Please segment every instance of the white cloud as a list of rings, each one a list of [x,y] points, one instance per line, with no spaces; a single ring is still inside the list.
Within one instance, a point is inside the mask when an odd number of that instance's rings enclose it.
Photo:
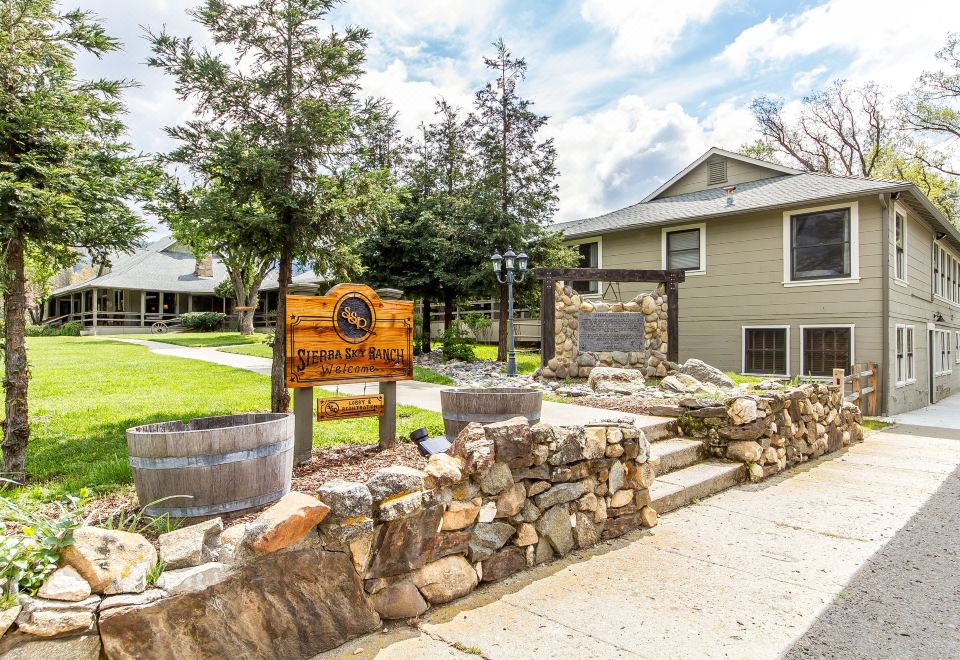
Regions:
[[[615,56],[649,70],[653,69],[657,63],[667,58],[683,32],[690,24],[707,22],[720,5],[723,0],[674,0],[670,1],[644,0],[629,2],[622,0],[585,0],[581,7],[581,14],[584,19],[614,33],[612,49]]]
[[[826,66],[819,66],[809,70],[797,72],[793,77],[792,84],[793,91],[799,94],[803,94],[811,90],[816,82],[829,70]]]
[[[794,60],[816,54],[848,53],[843,59],[830,62],[833,76],[841,75],[856,81],[875,80],[902,89],[908,86],[920,71],[935,65],[934,52],[944,43],[948,30],[960,23],[960,3],[937,0],[916,0],[909,5],[909,12],[916,20],[899,20],[905,9],[903,3],[890,0],[878,0],[868,5],[859,0],[829,0],[797,14],[767,19],[745,30],[723,50],[718,58],[742,74],[752,67],[763,68],[789,64]]]

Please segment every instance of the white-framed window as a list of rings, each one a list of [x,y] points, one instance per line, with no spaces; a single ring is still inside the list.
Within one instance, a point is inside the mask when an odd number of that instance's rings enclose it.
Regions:
[[[577,267],[584,268],[602,268],[602,236],[601,237],[587,238],[567,243],[567,245],[578,253],[579,257]],[[581,294],[599,294],[602,283],[598,281],[574,281],[569,284],[576,291]]]
[[[667,269],[683,269],[687,275],[697,275],[706,273],[706,236],[705,223],[663,228],[661,236],[662,242],[662,268]]]
[[[828,325],[801,325],[801,375],[828,378],[832,377],[833,369],[840,368],[847,370],[855,361],[855,324],[832,324]]]
[[[895,278],[902,282],[907,282],[907,224],[905,216],[898,211],[894,212],[894,250]]]
[[[932,271],[933,295],[953,304],[960,305],[960,258],[936,241],[933,247]]]
[[[896,324],[896,356],[895,360],[896,378],[896,386],[900,387],[915,382],[915,359],[914,326],[910,325]]]
[[[955,341],[954,342],[954,358],[955,364],[960,364],[960,331],[955,331],[954,334]]]
[[[952,373],[952,363],[953,342],[951,331],[947,330],[936,329],[933,331],[934,335],[933,355],[935,376],[940,376]]]
[[[748,375],[771,376],[782,376],[786,377],[790,375],[790,326],[742,326],[742,373]]]
[[[858,202],[852,202],[842,205],[817,207],[788,211],[783,214],[783,234],[784,286],[807,286],[859,282],[859,227]]]

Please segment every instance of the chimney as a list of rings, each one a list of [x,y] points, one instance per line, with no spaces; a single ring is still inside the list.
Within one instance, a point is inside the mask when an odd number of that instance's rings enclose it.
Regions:
[[[195,275],[199,278],[213,278],[214,275],[213,270],[213,256],[210,254],[196,260]]]
[[[734,204],[734,200],[733,193],[737,186],[728,186],[723,188],[726,195],[726,206],[731,208]]]

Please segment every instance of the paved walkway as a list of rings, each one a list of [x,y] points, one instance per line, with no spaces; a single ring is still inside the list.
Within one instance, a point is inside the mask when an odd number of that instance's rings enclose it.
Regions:
[[[946,398],[935,404],[895,416],[891,419],[899,424],[920,426],[953,429],[960,429],[960,394],[956,394]]]
[[[215,348],[199,347],[186,347],[152,341],[117,337],[103,337],[103,338],[146,346],[152,353],[204,361],[251,371],[269,376],[271,361],[266,358],[223,352]],[[631,414],[556,402],[543,401],[541,416],[542,421],[556,425],[567,425],[582,424],[592,421],[628,418],[635,420],[641,427],[669,421],[670,418]],[[397,389],[398,403],[437,412],[441,412],[440,393],[446,386],[416,381],[399,381]],[[346,394],[378,393],[378,385],[374,383],[333,385],[325,389]]]
[[[942,543],[923,550],[923,539],[900,542],[925,526],[916,522],[936,511],[942,528],[960,526],[955,498],[945,507],[941,499],[949,496],[948,477],[956,478],[960,461],[960,433],[900,427],[868,434],[864,443],[756,485],[745,485],[661,517],[660,525],[520,574],[425,615],[417,628],[395,622],[385,626],[386,630],[351,642],[323,658],[507,658],[777,658],[792,650],[802,657],[960,657],[957,621],[960,574],[956,570],[956,545],[950,557],[939,556],[931,570],[928,554],[941,552]],[[833,623],[826,634],[841,647],[809,646],[807,635]],[[864,611],[846,606],[847,600],[871,605]],[[906,633],[913,646],[901,645],[899,638]]]

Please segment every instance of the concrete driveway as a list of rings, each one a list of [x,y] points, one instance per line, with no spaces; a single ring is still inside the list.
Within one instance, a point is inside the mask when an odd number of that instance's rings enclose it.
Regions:
[[[415,626],[391,622],[383,632],[364,637],[320,657],[327,658],[632,658],[778,658],[788,652],[798,657],[960,657],[960,572],[956,571],[959,520],[955,489],[960,478],[960,433],[926,428],[898,427],[868,434],[866,442],[759,484],[742,486],[661,517],[659,527],[606,543],[479,590],[462,600],[431,611]],[[932,535],[922,520],[937,515],[940,533]],[[814,629],[817,638],[838,640],[824,647],[803,636]],[[913,549],[908,562],[898,549],[901,544]],[[842,609],[851,598],[859,598],[857,610]],[[880,581],[893,588],[870,587]],[[915,533],[922,538],[901,542]],[[883,553],[893,547],[892,559]]]
[[[946,429],[960,429],[960,393],[948,397],[937,403],[909,412],[894,416],[892,420],[898,424],[939,428]]]

